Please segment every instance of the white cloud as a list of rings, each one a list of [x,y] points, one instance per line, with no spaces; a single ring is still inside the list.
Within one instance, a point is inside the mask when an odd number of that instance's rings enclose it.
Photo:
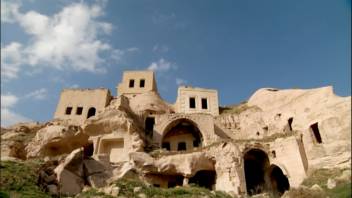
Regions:
[[[139,51],[139,48],[135,47],[130,47],[132,48],[128,48],[127,51],[130,52],[135,52]]]
[[[40,88],[42,89],[35,90],[29,93],[24,96],[26,98],[32,98],[38,100],[42,100],[46,99],[47,95],[47,91],[48,92],[45,88]]]
[[[10,94],[4,94],[6,95],[1,95],[1,125],[3,126],[7,126],[20,122],[27,122],[31,121],[30,119],[24,116],[13,111],[12,109],[17,103],[19,99],[17,96]]]
[[[20,2],[17,0],[1,0],[1,22],[7,23],[11,23],[15,22],[15,19],[18,13],[18,10],[20,6]]]
[[[152,51],[153,49],[153,52],[160,53],[165,53],[169,51],[169,48],[165,45],[161,45],[157,44],[153,47]]]
[[[108,53],[110,58],[116,57],[116,51],[122,51],[115,49],[108,43],[98,38],[102,35],[109,35],[113,28],[112,24],[97,19],[105,13],[103,12],[106,1],[96,1],[94,5],[89,5],[84,2],[70,4],[54,15],[44,15],[32,10],[25,13],[18,12],[19,4],[12,4],[6,1],[6,6],[2,7],[2,14],[5,18],[6,22],[14,21],[18,23],[29,36],[29,43],[25,45],[15,42],[1,49],[1,51],[6,50],[10,45],[13,49],[12,54],[6,55],[5,53],[5,59],[1,58],[2,64],[6,63],[4,76],[8,79],[15,78],[21,69],[20,66],[26,64],[33,66],[32,69],[40,67],[48,67],[62,70],[87,71],[101,73],[107,72],[102,66],[105,62],[102,57],[102,53]],[[11,55],[15,57],[13,63],[7,63],[6,58]],[[8,10],[3,14],[3,9]]]
[[[159,61],[153,62],[149,65],[147,69],[150,70],[162,72],[164,72],[168,71],[172,69],[176,70],[177,68],[176,64],[169,62],[162,58],[161,59],[157,60]]]
[[[187,84],[187,81],[183,79],[179,78],[176,78],[176,83],[178,86]]]
[[[10,108],[14,106],[18,101],[18,99],[15,95],[9,94],[5,94],[7,95],[1,95],[1,108]]]
[[[3,47],[2,45],[1,48],[1,75],[2,79],[6,80],[10,79],[17,78],[17,75],[20,69],[20,65],[22,64],[22,60],[21,55],[22,47],[21,43],[13,42],[8,45]]]

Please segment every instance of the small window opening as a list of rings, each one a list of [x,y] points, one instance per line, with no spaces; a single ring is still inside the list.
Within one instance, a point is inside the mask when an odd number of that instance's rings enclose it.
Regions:
[[[129,82],[129,87],[132,88],[134,87],[134,80],[132,78]]]
[[[274,150],[273,149],[272,154],[273,158],[276,158],[276,151]]]
[[[77,107],[76,112],[77,115],[82,115],[83,109],[83,107]]]
[[[154,136],[153,135],[154,126],[155,122],[155,118],[153,117],[147,117],[145,121],[145,134],[150,137]]]
[[[93,142],[89,142],[86,146],[85,145],[83,150],[84,152],[84,156],[87,157],[91,157],[93,154],[94,149]]]
[[[201,99],[202,109],[208,109],[207,98],[203,98]]]
[[[72,107],[67,107],[65,113],[66,115],[70,115],[72,111]]]
[[[143,88],[145,87],[145,81],[146,80],[142,79],[140,81],[140,87]]]
[[[168,142],[163,142],[162,144],[162,148],[167,150],[170,151],[170,143]]]
[[[199,147],[199,141],[195,140],[193,142],[193,147]]]
[[[88,110],[87,117],[88,118],[94,116],[96,112],[96,109],[93,107],[92,107]]]
[[[318,123],[315,123],[310,126],[310,127],[312,131],[316,142],[320,144],[322,143],[322,140],[318,126]]]
[[[180,151],[186,150],[186,143],[184,142],[180,142],[179,141],[177,150]]]
[[[189,107],[194,109],[195,108],[196,108],[195,98],[194,97],[190,97],[192,98],[189,98]]]
[[[258,136],[261,134],[258,132],[255,134]]]
[[[292,117],[288,119],[288,124],[290,132],[291,131],[293,131],[292,125],[293,121],[293,118]]]

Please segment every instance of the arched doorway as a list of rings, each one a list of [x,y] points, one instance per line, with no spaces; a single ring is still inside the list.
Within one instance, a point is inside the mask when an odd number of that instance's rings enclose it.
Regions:
[[[268,187],[266,183],[266,172],[270,166],[269,159],[266,153],[263,151],[259,149],[251,149],[244,154],[244,167],[246,183],[247,191],[248,195],[253,195],[261,193],[268,190],[267,189]]]
[[[92,108],[89,108],[87,115],[87,119],[90,117],[94,116],[96,112],[96,109],[94,107],[90,107]]]
[[[179,119],[170,124],[167,128],[164,136],[162,139],[162,148],[166,149],[167,150],[174,151],[191,150],[194,148],[201,147],[202,145],[203,139],[200,131],[196,125],[192,121],[185,119]]]
[[[271,186],[273,193],[278,195],[281,196],[285,191],[290,189],[290,187],[288,179],[283,173],[281,169],[277,166],[275,165],[271,165],[269,171],[269,175]]]

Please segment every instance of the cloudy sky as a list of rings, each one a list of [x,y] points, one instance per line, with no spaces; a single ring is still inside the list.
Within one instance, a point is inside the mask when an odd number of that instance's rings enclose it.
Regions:
[[[176,100],[177,87],[181,84],[218,89],[221,106],[237,103],[247,99],[256,90],[263,87],[288,88],[311,88],[332,85],[336,93],[343,96],[350,95],[351,67],[351,4],[349,0],[299,0],[293,1],[271,0],[252,0],[248,1],[232,0],[123,0],[72,1],[68,0],[1,0],[1,125],[5,126],[20,121],[46,121],[52,118],[59,98],[60,90],[64,88],[87,88],[106,87],[116,96],[115,88],[124,70],[149,69],[156,71],[159,91],[164,99],[172,103]]]

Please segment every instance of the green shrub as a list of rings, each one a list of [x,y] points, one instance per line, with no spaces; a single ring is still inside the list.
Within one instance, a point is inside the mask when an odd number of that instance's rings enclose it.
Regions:
[[[0,164],[1,177],[0,178],[0,188],[1,194],[0,192],[1,197],[28,197],[45,198],[50,196],[42,191],[36,184],[37,180],[37,171],[41,164],[41,162],[37,161],[16,162],[10,161],[1,161]]]

